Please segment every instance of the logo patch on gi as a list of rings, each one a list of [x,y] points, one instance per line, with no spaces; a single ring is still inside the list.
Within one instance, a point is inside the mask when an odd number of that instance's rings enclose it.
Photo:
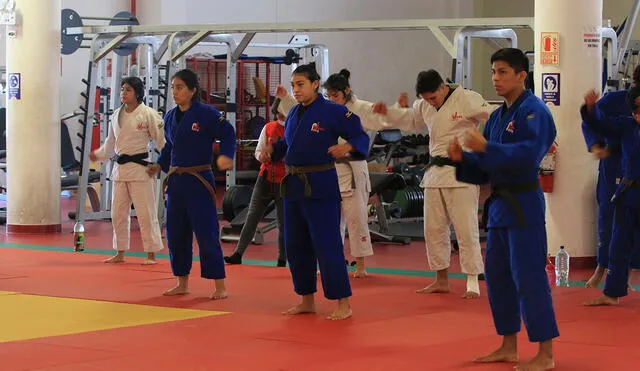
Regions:
[[[192,124],[192,131],[197,132],[201,131],[200,130],[200,127],[198,123],[196,122]]]
[[[531,114],[526,117],[528,120],[535,118],[535,115],[533,114]]]
[[[219,121],[223,121],[227,119],[226,118],[224,115],[222,115],[219,117]]]
[[[509,122],[506,128],[506,132],[507,131],[511,133],[514,133],[515,129],[515,121],[510,121],[512,122]]]
[[[458,114],[459,113],[455,112],[451,115],[451,120],[459,120],[463,118],[463,116]]]
[[[352,114],[351,110],[350,112],[349,110],[345,115],[346,118],[349,118]]]
[[[164,125],[164,124],[163,122],[159,122],[161,123],[157,123],[159,124],[157,125],[159,129],[163,129]]]
[[[142,131],[145,130],[145,127],[144,123],[140,122],[138,124],[137,122],[136,128],[138,131]]]
[[[325,129],[319,126],[321,125],[317,122],[312,124],[311,131],[314,132],[318,133],[325,130]]]

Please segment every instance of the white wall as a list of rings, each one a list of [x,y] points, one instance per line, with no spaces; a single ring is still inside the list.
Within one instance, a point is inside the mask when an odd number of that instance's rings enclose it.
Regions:
[[[473,0],[442,0],[430,1],[400,0],[393,1],[363,0],[326,0],[318,2],[293,0],[248,0],[232,2],[197,0],[188,0],[180,2],[162,0],[160,12],[151,4],[157,2],[152,0],[138,0],[138,13],[142,21],[153,20],[168,24],[243,23],[368,20],[432,18],[457,18],[473,16]],[[331,72],[337,72],[342,68],[349,68],[352,73],[351,83],[356,93],[363,99],[393,102],[401,91],[412,92],[417,72],[434,67],[445,76],[450,76],[451,60],[429,31],[388,31],[384,32],[369,32],[313,33],[309,34],[312,43],[328,45]],[[253,41],[263,43],[286,43],[293,34],[258,34]],[[284,51],[247,49],[246,53],[254,55],[282,55]],[[283,67],[283,80],[288,81],[288,67]],[[208,50],[200,48],[196,51]],[[222,51],[218,48],[215,53]]]

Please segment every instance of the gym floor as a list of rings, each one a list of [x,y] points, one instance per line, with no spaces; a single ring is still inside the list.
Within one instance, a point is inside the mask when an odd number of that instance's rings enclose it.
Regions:
[[[452,256],[452,294],[422,295],[413,292],[429,282],[434,275],[426,270],[423,242],[414,242],[407,246],[374,245],[375,256],[368,260],[370,277],[352,280],[354,318],[331,323],[323,318],[333,310],[333,304],[318,295],[318,315],[284,316],[279,313],[299,300],[293,292],[288,268],[276,268],[276,230],[269,232],[264,245],[252,245],[248,248],[243,265],[227,267],[229,298],[220,302],[206,299],[212,286],[199,277],[199,266],[195,262],[190,294],[182,297],[165,297],[160,294],[174,283],[165,249],[159,256],[159,265],[140,266],[143,255],[137,222],[132,220],[131,251],[125,263],[112,265],[101,262],[111,254],[112,227],[108,221],[86,222],[86,251],[80,254],[72,251],[72,222],[65,217],[62,234],[40,236],[8,235],[0,232],[0,370],[27,370],[389,370],[412,369],[447,370],[511,370],[514,364],[480,365],[470,362],[474,357],[493,350],[500,342],[494,331],[485,289],[480,300],[461,300],[465,282],[458,272],[457,255]],[[561,334],[555,344],[557,370],[635,370],[640,359],[635,338],[640,331],[640,295],[632,292],[617,308],[585,308],[580,303],[599,294],[599,290],[582,288],[590,270],[573,270],[571,287],[555,288],[553,293]],[[536,347],[528,342],[524,328],[520,338],[520,358],[527,359],[535,355]],[[63,216],[74,207],[74,200],[62,199]],[[225,254],[233,252],[234,244],[223,243]]]

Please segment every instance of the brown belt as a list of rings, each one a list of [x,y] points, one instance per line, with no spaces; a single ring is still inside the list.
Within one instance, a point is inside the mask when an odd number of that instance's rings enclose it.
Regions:
[[[311,173],[320,172],[328,170],[335,168],[335,164],[333,162],[328,164],[309,166],[286,166],[286,174],[282,181],[281,187],[280,189],[281,193],[281,197],[286,197],[286,185],[284,181],[288,176],[293,175],[297,176],[300,180],[304,182],[304,186],[305,188],[304,193],[305,197],[311,197],[312,193],[311,187],[308,181],[306,174]]]
[[[211,165],[196,165],[198,166],[182,167],[177,166],[173,167],[170,167],[169,171],[167,174],[167,176],[163,182],[163,193],[166,189],[169,177],[174,174],[180,175],[185,174],[189,174],[195,176],[205,187],[209,192],[215,205],[216,197],[215,191],[213,186],[199,173],[205,171],[211,171],[212,169]]]

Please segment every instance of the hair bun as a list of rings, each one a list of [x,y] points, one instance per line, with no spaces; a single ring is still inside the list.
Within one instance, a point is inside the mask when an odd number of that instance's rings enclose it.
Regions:
[[[350,77],[350,72],[349,70],[345,68],[346,69],[341,69],[339,73],[339,74],[343,76],[348,80]]]

